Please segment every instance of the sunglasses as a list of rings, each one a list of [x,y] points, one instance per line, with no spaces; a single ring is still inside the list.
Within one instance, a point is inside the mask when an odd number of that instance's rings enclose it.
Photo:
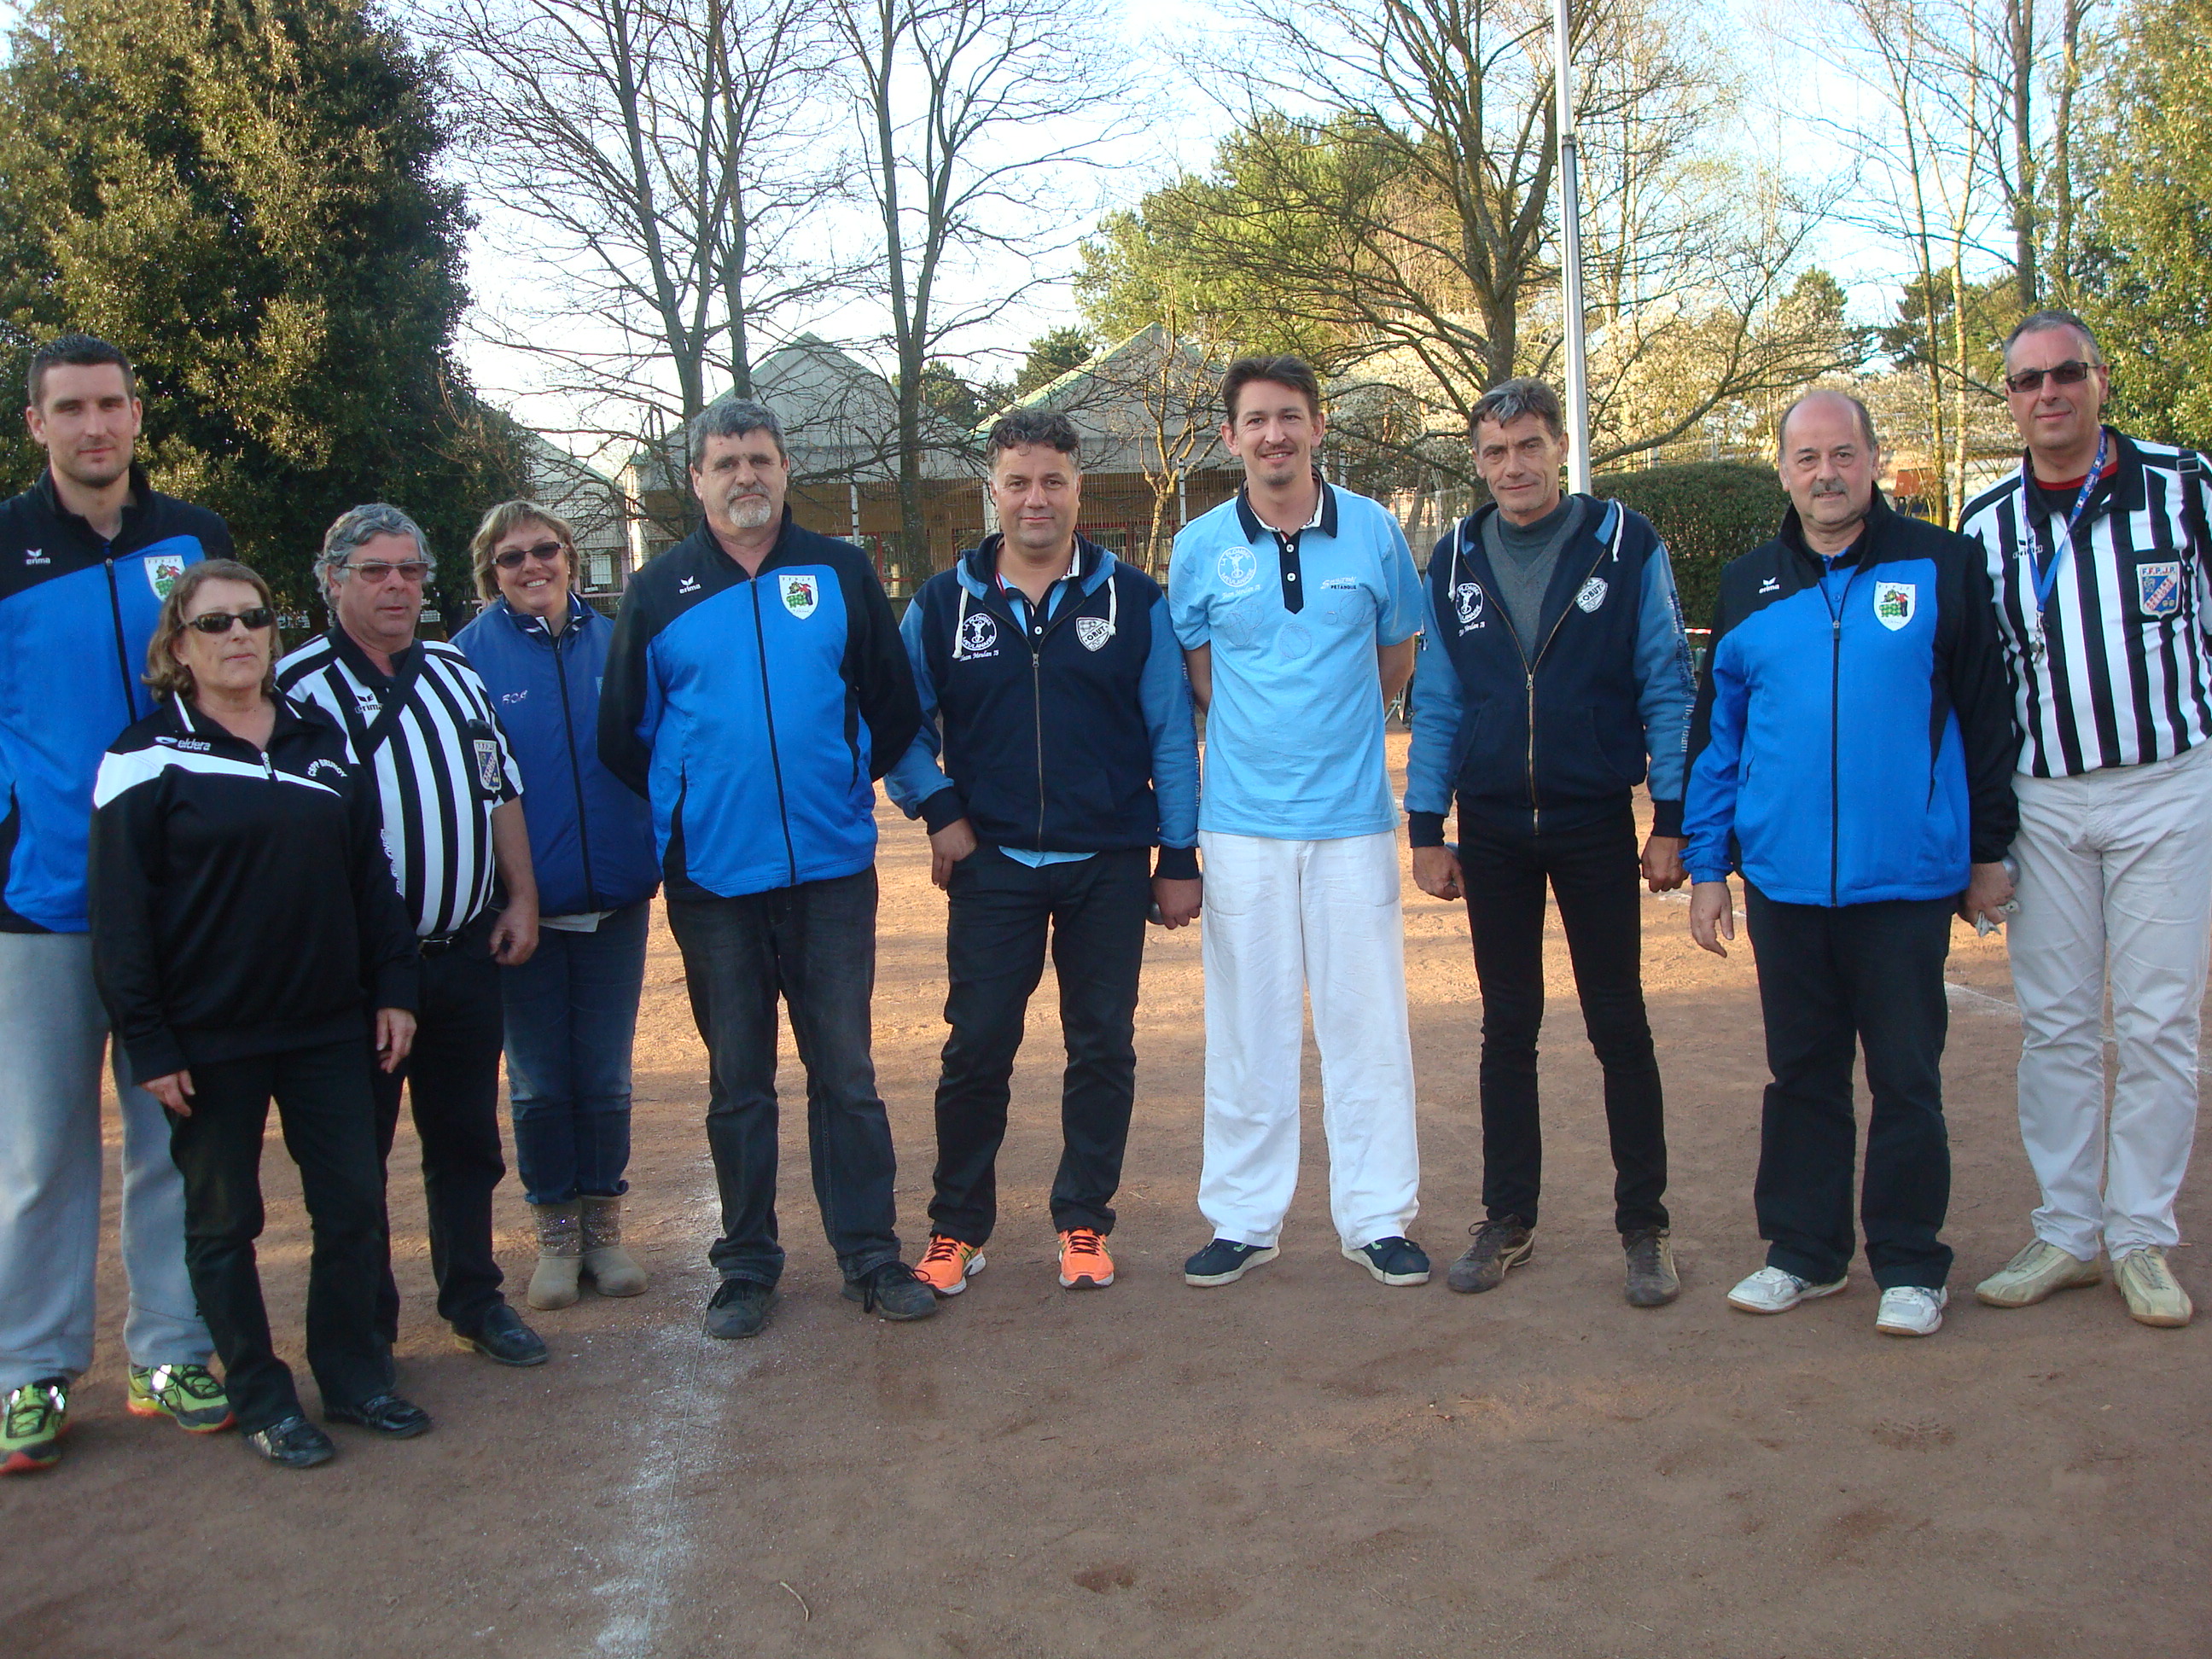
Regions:
[[[2081,383],[2088,377],[2093,365],[2078,360],[2070,360],[2047,368],[2027,369],[2005,375],[2005,386],[2012,393],[2028,393],[2040,390],[2046,375],[2056,386],[2070,386]]]
[[[185,620],[185,626],[210,635],[228,635],[234,623],[241,623],[251,632],[270,628],[275,621],[274,612],[268,607],[256,606],[236,613],[216,611],[206,612]]]
[[[396,571],[409,585],[419,585],[423,582],[431,568],[427,561],[416,560],[398,562],[373,561],[340,566],[338,569],[341,574],[350,574],[373,585],[382,584]]]
[[[562,557],[568,550],[565,545],[558,541],[547,541],[523,549],[513,549],[496,553],[491,562],[502,570],[513,570],[520,567],[526,560],[534,560],[543,562],[553,562]]]

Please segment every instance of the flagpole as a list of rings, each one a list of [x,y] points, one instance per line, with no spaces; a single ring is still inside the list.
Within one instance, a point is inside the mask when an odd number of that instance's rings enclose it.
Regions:
[[[1559,136],[1559,190],[1561,206],[1562,299],[1565,334],[1566,412],[1570,445],[1569,461],[1570,488],[1586,494],[1590,489],[1589,431],[1584,332],[1577,149],[1575,131],[1570,39],[1570,0],[1554,0],[1556,125]]]

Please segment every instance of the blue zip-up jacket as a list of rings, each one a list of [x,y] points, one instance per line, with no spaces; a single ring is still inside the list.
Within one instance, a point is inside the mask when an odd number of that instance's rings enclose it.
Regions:
[[[613,630],[613,623],[571,592],[568,620],[558,635],[498,599],[452,639],[485,683],[526,786],[523,801],[541,914],[557,916],[614,909],[650,898],[659,882],[650,808],[599,761],[597,742],[600,687]]]
[[[2020,747],[1983,550],[1963,536],[1893,512],[1878,491],[1856,544],[1831,559],[1808,551],[1794,507],[1776,538],[1730,563],[1723,574],[1711,653],[1693,716],[1683,856],[1692,881],[1723,880],[1732,866],[1770,900],[1822,906],[1954,897],[1968,885],[1971,865],[2002,860],[2018,823],[2011,779]]]
[[[1694,691],[1687,644],[1667,551],[1649,520],[1617,504],[1585,495],[1579,533],[1561,549],[1545,595],[1534,650],[1522,642],[1492,595],[1495,585],[1483,532],[1494,502],[1480,508],[1436,544],[1424,584],[1424,641],[1413,680],[1406,804],[1413,846],[1442,845],[1443,817],[1455,793],[1462,810],[1538,832],[1573,829],[1617,806],[1649,773],[1656,835],[1679,836],[1686,748]]]
[[[50,475],[0,506],[0,932],[87,932],[88,847],[95,776],[108,744],[155,707],[141,678],[161,601],[182,568],[204,558],[233,556],[230,532],[216,514],[154,491],[134,463],[131,499],[112,541],[59,506]]]
[[[1191,696],[1164,596],[1156,581],[1079,537],[1073,575],[1062,580],[1041,611],[1024,603],[1025,627],[995,580],[1002,538],[993,534],[922,586],[900,627],[923,714],[920,732],[885,781],[893,799],[909,817],[921,817],[933,833],[966,817],[982,843],[1038,851],[1089,853],[1160,845],[1157,873],[1172,878],[1195,878],[1198,763]]]
[[[650,801],[663,877],[673,898],[735,896],[858,873],[872,866],[876,845],[873,781],[905,751],[921,722],[913,676],[883,590],[866,555],[857,546],[799,528],[787,508],[778,540],[752,577],[723,550],[705,524],[631,577],[616,623],[601,695],[599,750],[609,770]]]

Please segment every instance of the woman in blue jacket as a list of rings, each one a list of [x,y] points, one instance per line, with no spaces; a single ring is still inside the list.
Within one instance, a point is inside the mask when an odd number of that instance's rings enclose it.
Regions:
[[[541,898],[541,945],[529,962],[502,969],[508,1086],[517,1163],[537,1227],[541,1254],[526,1295],[534,1310],[573,1304],[584,1274],[605,1295],[634,1296],[646,1288],[646,1274],[621,1243],[620,1206],[629,1148],[632,1042],[642,981],[650,900],[659,881],[647,804],[603,768],[595,751],[599,690],[612,624],[574,593],[577,567],[574,532],[561,518],[530,501],[510,501],[487,513],[471,543],[477,587],[489,607],[453,638],[487,684],[523,775],[525,813]]]

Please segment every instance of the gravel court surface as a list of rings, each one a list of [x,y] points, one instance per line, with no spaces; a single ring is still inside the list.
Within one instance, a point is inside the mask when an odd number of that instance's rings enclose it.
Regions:
[[[1597,1080],[1556,939],[1544,1079],[1550,1154],[1535,1259],[1485,1297],[1450,1296],[1440,1279],[1478,1206],[1477,1008],[1463,915],[1407,884],[1408,968],[1422,1103],[1425,1243],[1437,1283],[1386,1290],[1339,1255],[1328,1222],[1316,1067],[1309,1064],[1306,1166],[1280,1261],[1231,1288],[1190,1290],[1178,1270],[1205,1231],[1194,1209],[1203,1029],[1196,931],[1152,934],[1139,1030],[1140,1095],[1114,1249],[1122,1280],[1098,1294],[1059,1291],[1044,1197],[1057,1152],[1057,1030],[1048,972],[1021,1064],[989,1269],[932,1322],[895,1328],[842,1301],[787,1113],[783,1302],[763,1339],[723,1346],[697,1334],[715,1206],[701,1127],[703,1063],[666,930],[656,930],[641,1030],[630,1236],[655,1278],[647,1296],[531,1316],[556,1352],[548,1367],[507,1372],[453,1347],[432,1311],[410,1136],[393,1159],[403,1294],[402,1389],[436,1416],[435,1433],[394,1446],[339,1428],[340,1459],[303,1475],[270,1470],[227,1436],[198,1439],[124,1415],[119,1267],[104,1253],[102,1344],[60,1469],[0,1484],[13,1571],[0,1655],[113,1656],[218,1646],[265,1655],[761,1656],[1422,1655],[1722,1656],[2197,1655],[2207,1652],[2204,1334],[2134,1327],[2107,1286],[2013,1314],[1978,1308],[1970,1285],[2023,1243],[2033,1193],[2012,1118],[2016,1028],[2002,944],[1955,929],[1948,1084],[1954,1154],[1953,1310],[1930,1341],[1880,1338],[1863,1264],[1848,1293],[1768,1321],[1732,1313],[1721,1297],[1761,1257],[1750,1210],[1762,1056],[1748,949],[1718,963],[1688,945],[1680,904],[1646,900],[1646,978],[1668,1084],[1680,1304],[1643,1312],[1623,1304]],[[885,810],[876,1057],[902,1153],[902,1220],[910,1242],[926,1230],[930,1092],[942,1033],[942,915],[918,829]],[[279,1337],[296,1364],[306,1237],[289,1161],[272,1148],[263,1263]],[[532,1250],[513,1177],[500,1190],[502,1255],[518,1297]],[[2212,1285],[2187,1249],[2178,1270],[2201,1297]],[[2185,1204],[2185,1231],[2200,1225],[2202,1176]]]

